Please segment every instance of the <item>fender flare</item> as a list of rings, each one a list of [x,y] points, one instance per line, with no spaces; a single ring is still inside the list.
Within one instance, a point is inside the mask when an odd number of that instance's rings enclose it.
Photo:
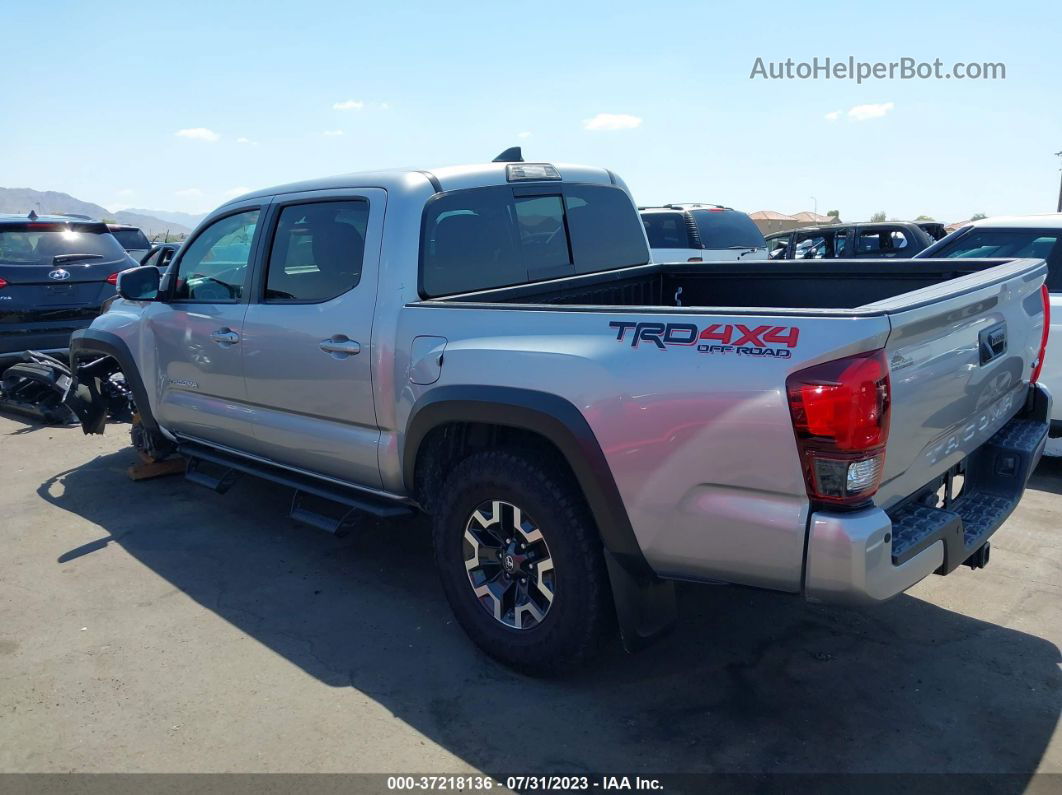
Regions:
[[[118,364],[134,397],[141,424],[149,431],[155,433],[160,431],[152,412],[149,396],[133,357],[125,341],[113,333],[87,328],[73,332],[70,343],[69,354],[71,369],[75,372],[79,360],[108,356],[114,359]]]
[[[624,645],[632,652],[667,630],[675,620],[675,601],[673,584],[658,577],[647,561],[638,542],[606,458],[588,422],[576,406],[560,396],[535,390],[487,385],[448,385],[432,389],[417,400],[411,412],[403,447],[403,476],[407,492],[414,493],[416,459],[422,443],[432,429],[451,422],[467,422],[505,426],[534,432],[549,440],[566,459],[587,501],[601,537]]]

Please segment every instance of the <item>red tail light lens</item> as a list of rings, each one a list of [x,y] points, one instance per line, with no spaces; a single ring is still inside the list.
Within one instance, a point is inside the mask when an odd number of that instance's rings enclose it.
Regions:
[[[878,490],[883,470],[890,415],[890,385],[887,361],[883,349],[817,365],[792,374],[787,380],[788,403],[802,461],[808,495],[815,499],[840,504],[852,504],[866,500]]]
[[[5,287],[9,284],[6,280],[1,277],[0,278],[0,289],[6,288]]]
[[[107,283],[115,287],[117,284],[119,273],[112,273],[106,278]]]
[[[1048,289],[1046,284],[1041,287],[1041,294],[1043,306],[1043,323],[1044,323],[1038,357],[1033,369],[1031,377],[1031,383],[1036,383],[1040,377],[1045,359],[1050,330],[1050,298]]]

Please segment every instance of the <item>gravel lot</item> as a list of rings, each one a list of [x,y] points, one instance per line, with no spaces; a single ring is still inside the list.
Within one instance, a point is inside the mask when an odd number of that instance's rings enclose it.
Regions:
[[[436,580],[425,522],[367,522],[342,539],[288,521],[288,491],[245,478],[223,497],[174,477],[133,484],[124,472],[133,459],[124,428],[112,426],[102,438],[0,416],[0,533],[0,771],[283,771],[464,772],[480,769],[503,773],[719,771],[1062,772],[1062,739],[1056,731],[1062,705],[1062,462],[1041,464],[1018,512],[996,536],[989,568],[932,578],[884,606],[863,610],[814,607],[797,598],[728,587],[682,587],[679,624],[670,637],[634,657],[612,647],[595,665],[571,679],[548,682],[519,678],[480,655],[455,626]]]

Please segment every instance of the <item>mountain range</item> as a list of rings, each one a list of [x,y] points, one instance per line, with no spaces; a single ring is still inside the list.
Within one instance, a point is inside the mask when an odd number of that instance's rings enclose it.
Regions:
[[[188,235],[204,216],[177,212],[136,209],[130,209],[113,212],[97,204],[80,200],[68,194],[54,191],[39,191],[27,188],[0,188],[0,213],[27,214],[31,209],[41,214],[59,214],[66,213],[86,215],[99,220],[107,219],[140,227],[150,238],[167,233],[173,235]]]

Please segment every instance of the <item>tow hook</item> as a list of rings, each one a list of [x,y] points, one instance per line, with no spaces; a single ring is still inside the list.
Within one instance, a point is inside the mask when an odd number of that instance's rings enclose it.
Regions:
[[[972,569],[982,569],[986,567],[989,561],[990,553],[990,542],[986,542],[964,561],[964,564]]]

